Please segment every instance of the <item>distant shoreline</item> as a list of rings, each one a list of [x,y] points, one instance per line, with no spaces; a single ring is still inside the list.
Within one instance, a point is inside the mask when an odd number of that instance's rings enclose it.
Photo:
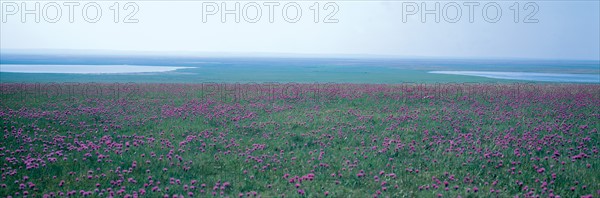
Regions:
[[[182,67],[160,66],[149,66],[127,65],[36,65],[20,64],[22,65],[14,64],[0,64],[0,72],[22,73],[37,74],[120,74],[143,73],[163,72],[174,71],[179,69],[183,69],[194,68],[192,67]]]
[[[436,74],[463,75],[468,76],[474,76],[490,78],[498,79],[517,80],[533,81],[556,82],[563,82],[586,83],[600,83],[600,75],[588,74],[571,74],[549,73],[525,72],[500,72],[478,71],[431,71],[427,73]]]

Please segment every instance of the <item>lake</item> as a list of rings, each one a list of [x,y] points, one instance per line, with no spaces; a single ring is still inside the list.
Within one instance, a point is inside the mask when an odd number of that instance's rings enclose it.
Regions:
[[[474,83],[552,82],[598,83],[598,78],[600,65],[599,61],[530,60],[485,60],[451,59],[414,59],[368,58],[300,58],[232,57],[153,56],[135,55],[75,55],[13,54],[1,53],[0,58],[0,82],[108,82],[195,83],[215,82],[222,83],[262,83],[269,82],[290,83],[366,83],[370,84],[385,83]]]

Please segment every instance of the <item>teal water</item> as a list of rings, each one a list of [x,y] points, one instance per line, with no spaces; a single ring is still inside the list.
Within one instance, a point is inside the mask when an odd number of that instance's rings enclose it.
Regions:
[[[119,56],[87,56],[81,55],[75,56],[4,54],[0,54],[0,64],[4,65],[21,66],[34,65],[41,67],[55,65],[86,67],[95,67],[113,65],[155,67],[176,67],[180,69],[157,72],[145,72],[98,74],[93,72],[85,74],[73,73],[30,73],[0,72],[0,82],[126,82],[193,83],[215,82],[234,83],[290,82],[305,83],[323,82],[346,83],[396,83],[413,82],[428,83],[461,82],[498,82],[502,83],[519,82],[531,82],[530,79],[500,79],[487,76],[472,76],[431,73],[429,71],[473,71],[496,72],[529,72],[563,74],[600,75],[600,63],[596,61],[504,60],[468,60],[446,59],[361,59],[339,58],[217,58],[195,57]]]

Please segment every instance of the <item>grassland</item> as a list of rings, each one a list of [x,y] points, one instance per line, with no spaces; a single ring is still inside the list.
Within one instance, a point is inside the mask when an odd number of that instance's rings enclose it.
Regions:
[[[488,197],[555,197],[600,196],[600,162],[598,153],[600,120],[600,85],[537,84],[428,84],[424,85],[312,84],[281,85],[277,84],[137,84],[133,85],[97,84],[92,87],[60,88],[27,84],[2,83],[1,87],[0,115],[3,138],[0,142],[1,172],[0,195],[17,197],[26,196],[157,197],[257,196],[266,197]]]

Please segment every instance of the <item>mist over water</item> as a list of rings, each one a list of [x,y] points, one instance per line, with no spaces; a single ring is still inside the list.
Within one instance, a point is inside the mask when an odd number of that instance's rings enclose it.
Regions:
[[[179,69],[185,69],[193,67],[183,67],[161,66],[154,66],[120,65],[20,65],[4,64],[0,64],[0,72],[27,73],[39,73],[62,74],[117,74],[138,73],[161,72],[173,71]]]
[[[428,73],[437,74],[444,74],[459,75],[474,76],[490,78],[499,79],[518,80],[533,81],[556,82],[567,82],[590,83],[600,83],[600,75],[596,74],[571,74],[549,73],[522,72],[499,72],[477,71],[432,71]]]

